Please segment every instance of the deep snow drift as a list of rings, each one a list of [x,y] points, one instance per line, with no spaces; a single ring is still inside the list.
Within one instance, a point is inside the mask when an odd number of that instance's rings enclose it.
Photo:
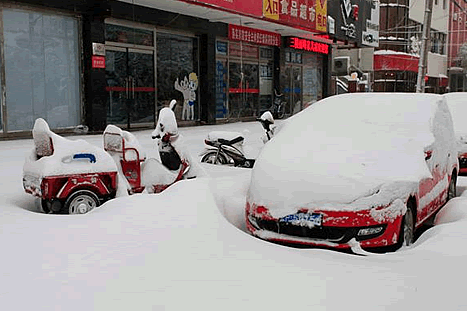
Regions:
[[[243,231],[243,211],[251,170],[245,169],[203,165],[209,176],[177,183],[160,194],[139,194],[112,200],[86,215],[48,215],[36,213],[33,197],[23,192],[21,176],[24,159],[33,145],[31,140],[0,141],[1,172],[0,243],[2,247],[0,259],[0,310],[184,310],[193,309],[214,310],[307,309],[320,310],[463,310],[466,306],[462,281],[466,278],[467,246],[467,198],[461,196],[447,205],[439,215],[437,226],[425,232],[413,247],[385,255],[360,256],[319,249],[294,249],[269,243],[252,237]],[[244,132],[245,140],[244,149],[249,157],[256,157],[263,144],[260,138],[263,133],[259,122],[180,128],[193,157],[202,151],[207,133],[214,130]],[[157,152],[149,130],[134,133],[148,155]],[[87,141],[102,148],[102,136],[74,136]],[[459,194],[467,187],[467,179],[459,178]]]

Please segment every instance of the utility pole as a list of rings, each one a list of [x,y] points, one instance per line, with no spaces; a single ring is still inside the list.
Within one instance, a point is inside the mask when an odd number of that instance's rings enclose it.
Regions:
[[[427,70],[427,62],[428,52],[430,40],[430,35],[432,14],[433,4],[433,0],[426,0],[425,5],[425,11],[423,27],[423,32],[422,43],[420,53],[420,57],[419,61],[416,91],[418,93],[424,93],[425,87],[425,77]]]

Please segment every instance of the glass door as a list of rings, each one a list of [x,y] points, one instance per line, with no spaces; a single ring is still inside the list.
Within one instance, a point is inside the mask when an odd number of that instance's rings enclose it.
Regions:
[[[259,83],[258,64],[248,63],[242,63],[233,61],[229,63],[229,104],[228,111],[229,117],[233,118],[254,116],[258,115],[259,107],[258,97],[259,95]]]
[[[106,48],[106,76],[107,84],[106,89],[108,93],[107,108],[107,122],[111,124],[125,125],[128,129],[133,125],[148,123],[154,123],[155,113],[155,94],[154,71],[154,56],[153,51],[126,48],[112,47]]]
[[[302,66],[294,66],[290,65],[285,67],[285,74],[281,82],[282,88],[282,92],[287,103],[285,110],[286,115],[291,115],[296,113],[300,111],[302,107]]]

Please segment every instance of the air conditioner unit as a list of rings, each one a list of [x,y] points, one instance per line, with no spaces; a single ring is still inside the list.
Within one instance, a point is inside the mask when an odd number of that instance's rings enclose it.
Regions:
[[[456,21],[457,21],[458,17],[458,13],[453,13],[452,17],[453,15],[453,20]]]
[[[333,61],[333,70],[332,74],[336,76],[344,76],[349,74],[350,61],[350,57],[348,56],[338,56],[340,57],[335,57]]]

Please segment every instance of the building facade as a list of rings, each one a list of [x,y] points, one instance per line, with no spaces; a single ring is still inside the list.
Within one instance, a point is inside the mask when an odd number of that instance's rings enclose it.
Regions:
[[[235,5],[220,0],[192,1],[184,2],[176,0],[106,1],[89,0],[47,1],[26,0],[0,4],[3,42],[0,46],[2,107],[0,119],[1,137],[8,137],[27,134],[32,129],[35,119],[42,116],[55,131],[70,131],[82,124],[98,134],[108,123],[131,129],[154,127],[160,109],[173,99],[177,100],[176,116],[181,125],[210,124],[236,119],[247,119],[256,117],[271,106],[276,91],[285,95],[287,102],[286,115],[290,115],[328,95],[331,58],[330,41],[312,37],[314,33],[326,31],[326,14],[321,1],[319,8],[311,1],[292,2],[285,4],[275,0],[265,1],[255,8],[249,1],[237,0]]]
[[[449,87],[451,92],[467,92],[467,4],[465,1],[451,0],[449,3],[450,18],[449,19],[449,35],[448,58]]]
[[[378,0],[371,1],[363,0],[330,0],[331,8],[329,12],[333,27],[329,26],[329,34],[335,41],[333,56],[334,56],[333,67],[333,79],[335,83],[334,93],[350,91],[372,91],[373,85],[373,53],[375,48],[379,46],[380,41],[379,34],[379,16],[380,8]],[[357,75],[357,77],[353,79],[352,74]]]
[[[421,0],[410,1],[406,0],[382,0],[380,4],[380,44],[375,53],[374,66],[374,90],[386,92],[415,92],[416,88],[425,9],[425,1]],[[448,0],[434,0],[432,13],[430,37],[430,45],[427,62],[427,72],[425,78],[425,92],[442,93],[447,92],[447,50],[449,9],[448,8]]]

